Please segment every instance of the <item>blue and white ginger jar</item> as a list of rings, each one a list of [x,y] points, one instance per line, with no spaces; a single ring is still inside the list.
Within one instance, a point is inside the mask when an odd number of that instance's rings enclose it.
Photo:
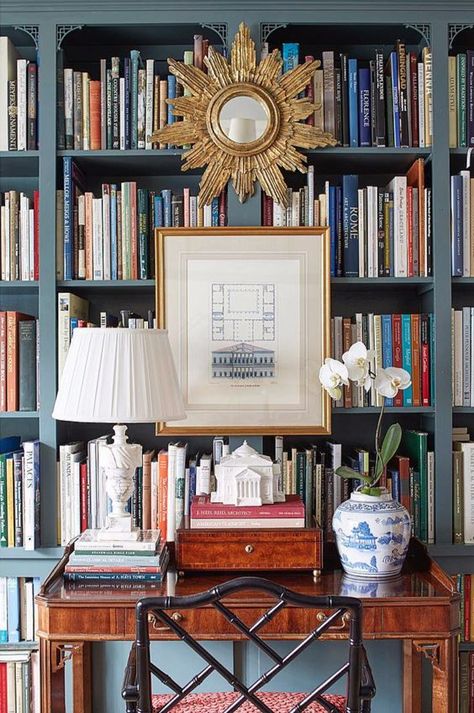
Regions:
[[[408,511],[387,492],[382,492],[381,496],[372,496],[353,491],[349,500],[341,503],[334,513],[332,524],[343,569],[351,576],[374,579],[378,579],[395,576],[400,573],[408,548],[411,532],[411,520]]]

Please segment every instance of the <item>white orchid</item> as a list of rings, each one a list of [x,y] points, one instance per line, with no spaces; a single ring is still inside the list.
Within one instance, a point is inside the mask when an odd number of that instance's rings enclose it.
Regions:
[[[409,373],[405,369],[394,367],[389,367],[387,368],[378,370],[374,383],[376,391],[381,395],[387,398],[394,398],[397,394],[399,390],[404,390],[411,385],[411,378]]]
[[[322,385],[333,399],[337,400],[341,398],[342,394],[341,384],[349,385],[349,377],[347,367],[339,361],[331,358],[326,358],[325,363],[321,366],[319,374],[319,379]]]
[[[342,356],[343,361],[347,368],[350,381],[356,382],[358,387],[364,387],[366,391],[370,390],[371,386],[370,363],[373,353],[368,351],[366,347],[362,342],[358,341],[353,344]]]

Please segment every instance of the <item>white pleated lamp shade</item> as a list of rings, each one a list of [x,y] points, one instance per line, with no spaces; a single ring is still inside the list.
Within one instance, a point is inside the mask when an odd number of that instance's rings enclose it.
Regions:
[[[76,328],[74,332],[65,363],[52,416],[60,420],[80,422],[118,423],[140,423],[179,420],[185,418],[184,406],[166,330],[114,328]]]

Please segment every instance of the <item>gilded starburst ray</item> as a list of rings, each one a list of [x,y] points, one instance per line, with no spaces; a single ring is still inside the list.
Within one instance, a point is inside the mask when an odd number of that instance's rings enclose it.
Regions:
[[[183,153],[183,170],[196,169],[206,167],[200,182],[199,206],[208,205],[222,190],[230,179],[241,202],[254,193],[254,183],[258,180],[264,191],[278,203],[287,206],[288,196],[283,170],[306,172],[307,157],[298,150],[336,145],[334,137],[305,122],[316,107],[305,97],[300,96],[311,81],[320,61],[306,62],[281,75],[282,58],[276,49],[257,64],[255,45],[248,27],[242,22],[233,42],[229,61],[211,47],[204,61],[208,72],[172,59],[168,60],[170,70],[187,91],[187,95],[166,101],[172,105],[176,121],[154,133],[151,140],[172,145],[190,147]],[[264,107],[268,121],[262,136],[250,143],[236,143],[220,127],[219,113],[225,103],[236,96],[245,96],[255,99]]]

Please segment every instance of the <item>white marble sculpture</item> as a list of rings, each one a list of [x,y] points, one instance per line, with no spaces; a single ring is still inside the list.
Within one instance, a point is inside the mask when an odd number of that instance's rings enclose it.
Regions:
[[[285,502],[285,495],[281,492],[280,485],[281,464],[273,462],[271,458],[259,453],[245,442],[231,454],[223,457],[219,464],[215,466],[215,475],[217,483],[217,490],[211,494],[211,501],[240,506],[271,504],[275,502]]]

